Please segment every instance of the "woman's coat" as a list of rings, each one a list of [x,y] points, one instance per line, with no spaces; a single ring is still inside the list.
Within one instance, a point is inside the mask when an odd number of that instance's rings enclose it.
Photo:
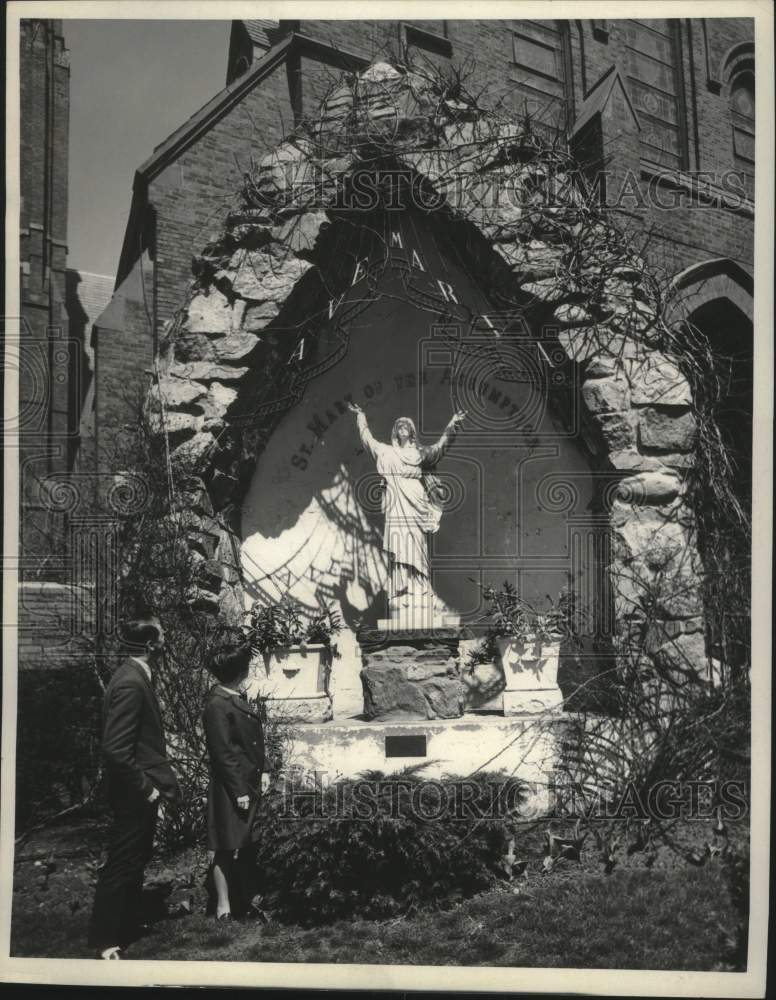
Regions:
[[[211,778],[208,793],[208,849],[231,851],[250,844],[250,830],[261,793],[261,774],[264,767],[264,741],[261,720],[247,700],[217,684],[210,691],[203,715],[206,740],[209,754]],[[238,810],[237,799],[245,795],[250,796],[249,810]]]

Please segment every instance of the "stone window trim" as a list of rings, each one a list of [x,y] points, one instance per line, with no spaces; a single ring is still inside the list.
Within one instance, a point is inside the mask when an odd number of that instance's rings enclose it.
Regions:
[[[682,321],[683,316],[689,315],[707,303],[719,299],[727,299],[752,321],[753,317],[753,306],[754,284],[752,274],[733,259],[720,257],[711,259],[692,265],[675,275],[671,282],[671,294],[667,303],[666,318],[667,323],[677,323]]]
[[[411,46],[450,58],[452,57],[453,47],[451,42],[447,35],[447,21],[439,22],[442,29],[441,33],[434,32],[410,22],[402,21],[399,25],[399,37],[401,49]]]
[[[640,173],[642,179],[646,181],[655,180],[657,184],[678,188],[688,192],[699,204],[718,205],[729,212],[754,220],[754,198],[737,198],[724,188],[704,178],[701,181],[696,173],[682,170],[672,170],[660,164],[642,158]]]
[[[733,80],[742,70],[748,70],[754,73],[755,59],[754,43],[750,41],[737,43],[729,48],[720,61],[717,71],[716,79],[719,83],[720,91],[726,84],[728,88]]]
[[[676,105],[676,118],[678,166],[679,171],[686,171],[689,167],[689,149],[687,119],[688,111],[684,70],[684,44],[679,20],[674,18],[665,18],[664,22],[668,30],[671,48],[671,63],[675,80],[674,94],[666,93],[666,97],[674,100]],[[626,78],[632,94],[635,69],[626,63]],[[642,123],[645,123],[645,109],[637,104]],[[650,161],[649,154],[642,154],[642,160]],[[640,23],[633,20],[634,25]]]
[[[557,19],[557,33],[559,44],[557,48],[550,43],[531,37],[526,26],[532,22],[520,22],[521,27],[510,29],[510,66],[514,71],[522,70],[538,77],[539,81],[544,80],[559,84],[562,92],[560,100],[567,110],[567,119],[569,123],[573,120],[575,111],[574,90],[574,69],[571,56],[570,21]],[[522,39],[544,49],[553,51],[555,61],[556,71],[552,74],[520,60],[517,55],[516,40]],[[529,86],[512,75],[511,79],[513,84],[522,84]]]
[[[743,172],[752,198],[754,193],[755,154],[754,150],[756,130],[756,82],[754,48],[751,43],[742,43],[728,51],[723,67],[724,79],[723,95],[727,101],[728,113],[730,122],[733,165]],[[741,103],[748,103],[750,107],[744,110]],[[744,102],[740,101],[740,96],[744,96]]]
[[[753,60],[742,60],[736,67],[730,77],[727,87],[731,119],[734,126],[743,129],[754,138],[755,130],[756,85]],[[742,91],[751,94],[751,101],[752,109],[751,113],[743,111],[736,107],[736,94]],[[754,156],[748,157],[749,161],[754,163]]]

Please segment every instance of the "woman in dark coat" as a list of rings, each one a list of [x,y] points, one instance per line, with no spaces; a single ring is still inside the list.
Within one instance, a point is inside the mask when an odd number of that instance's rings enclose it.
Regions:
[[[242,688],[249,672],[251,650],[248,643],[242,641],[226,645],[211,658],[210,670],[219,682],[210,690],[203,717],[211,774],[208,792],[208,847],[213,854],[212,875],[216,896],[216,920],[231,919],[233,901],[241,909],[249,909],[245,902],[237,903],[244,895],[244,886],[240,884],[244,858],[251,843],[251,827],[261,794],[264,763],[264,742],[261,720],[250,705]]]

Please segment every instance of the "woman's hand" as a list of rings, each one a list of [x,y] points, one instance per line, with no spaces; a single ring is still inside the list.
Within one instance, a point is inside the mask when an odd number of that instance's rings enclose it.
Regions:
[[[248,795],[243,795],[238,797],[236,801],[238,809],[245,811],[247,811],[249,807],[250,803],[250,799]]]
[[[455,413],[451,419],[448,425],[453,430],[457,429],[459,425],[463,423],[467,416],[467,411],[460,410]]]
[[[348,401],[347,405],[349,410],[356,415],[363,412],[362,408],[358,404]]]

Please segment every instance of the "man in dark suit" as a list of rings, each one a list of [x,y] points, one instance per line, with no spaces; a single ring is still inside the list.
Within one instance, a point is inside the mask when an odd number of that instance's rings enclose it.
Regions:
[[[125,625],[123,635],[129,655],[114,674],[106,690],[103,720],[103,751],[109,787],[109,796],[114,815],[106,862],[98,878],[88,942],[104,960],[121,958],[121,948],[132,939],[138,924],[144,869],[151,856],[159,801],[175,802],[179,795],[178,783],[167,756],[160,706],[153,687],[154,671],[164,651],[164,632],[158,619],[146,615]]]

